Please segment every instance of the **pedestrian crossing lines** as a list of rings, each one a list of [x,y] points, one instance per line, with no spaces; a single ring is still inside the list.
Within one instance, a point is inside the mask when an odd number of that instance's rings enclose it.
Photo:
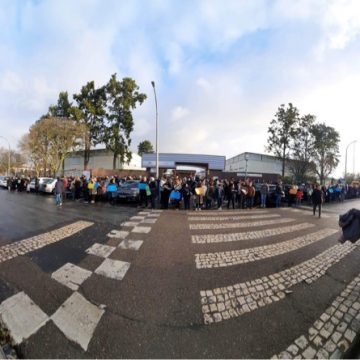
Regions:
[[[293,239],[279,243],[240,250],[235,250],[222,252],[195,254],[196,267],[199,269],[206,268],[224,267],[252,262],[280,255],[302,248],[318,241],[322,240],[331,235],[337,233],[337,230],[331,229],[323,229],[316,232],[297,237]]]
[[[133,219],[134,224],[130,228],[127,224],[111,231],[106,235],[111,241],[111,245],[95,243],[85,250],[86,254],[101,259],[100,264],[92,271],[68,262],[59,268],[50,275],[51,279],[71,290],[71,295],[51,314],[46,314],[24,291],[20,291],[3,301],[0,305],[0,318],[8,329],[15,344],[20,344],[31,336],[37,333],[42,327],[51,322],[70,340],[76,343],[86,352],[96,329],[106,311],[106,304],[94,304],[81,293],[84,282],[91,281],[93,274],[110,280],[108,281],[122,281],[130,268],[129,262],[111,258],[116,248],[127,251],[139,251],[144,242],[146,236],[161,215],[160,211],[154,213],[145,211],[138,214],[139,219]],[[78,222],[68,226],[13,244],[6,245],[6,260],[40,248],[47,245],[61,240],[93,224],[86,222]],[[138,234],[132,230],[136,228],[142,228],[149,229]],[[134,235],[143,236],[141,240]]]
[[[248,222],[227,223],[213,224],[189,224],[190,230],[213,230],[222,229],[243,228],[258,227],[263,226],[279,224],[292,222],[295,220],[292,218],[279,218],[281,219],[271,220],[258,221]]]
[[[223,216],[202,216],[188,217],[188,220],[191,221],[236,221],[254,219],[276,218],[278,218],[282,216],[278,214],[268,214],[264,213],[266,214],[256,215],[249,215],[245,216],[243,215],[237,216],[233,215]]]
[[[348,243],[343,245],[339,244],[332,247],[309,260],[282,271],[246,282],[233,284],[222,287],[200,291],[202,309],[205,324],[212,324],[230,319],[258,309],[267,305],[285,298],[291,287],[304,281],[309,284],[315,281],[324,275],[326,270],[342,259],[358,246],[354,244]]]

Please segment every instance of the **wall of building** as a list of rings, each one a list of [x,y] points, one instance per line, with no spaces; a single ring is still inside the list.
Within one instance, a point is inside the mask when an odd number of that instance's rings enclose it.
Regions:
[[[96,149],[91,151],[88,167],[88,169],[92,169],[113,170],[113,152],[102,149]],[[65,159],[64,165],[64,169],[65,173],[71,175],[71,172],[75,173],[82,172],[84,168],[84,157],[82,152],[77,152],[72,154]],[[141,168],[141,158],[137,153],[132,153],[132,159],[129,164],[122,164],[118,159],[116,167],[119,170],[134,170],[142,172],[146,169]]]
[[[245,174],[246,171],[251,177],[251,174],[277,174],[281,175],[282,171],[282,162],[275,157],[267,155],[252,153],[243,153],[236,156],[226,160],[225,171],[231,172],[235,172]]]

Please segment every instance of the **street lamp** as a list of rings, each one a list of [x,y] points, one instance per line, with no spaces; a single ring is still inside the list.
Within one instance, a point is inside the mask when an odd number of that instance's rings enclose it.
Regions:
[[[346,183],[347,167],[347,153],[349,146],[357,142],[357,140],[355,140],[351,142],[347,145],[345,155],[345,175],[344,173],[345,183]]]
[[[245,171],[245,181],[247,178],[248,164],[248,159],[249,161],[248,156],[249,155],[245,154],[245,160],[246,164]]]
[[[155,99],[156,115],[156,179],[159,179],[159,161],[158,142],[158,113],[157,98],[155,88],[155,82],[151,80],[151,84],[153,88],[154,92]]]
[[[8,169],[7,176],[10,176],[10,163],[11,153],[10,144],[8,140],[3,136],[0,136],[0,138],[4,139],[8,144],[9,149],[8,154]]]

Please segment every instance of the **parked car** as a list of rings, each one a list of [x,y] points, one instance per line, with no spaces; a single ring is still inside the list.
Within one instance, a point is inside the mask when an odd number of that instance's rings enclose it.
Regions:
[[[276,205],[276,197],[275,193],[276,189],[276,185],[270,184],[268,184],[269,190],[266,201],[266,207],[275,207]],[[258,206],[261,202],[260,188],[261,188],[262,183],[255,183],[255,191],[256,189],[255,195],[254,204]]]
[[[7,177],[3,176],[0,176],[0,187],[8,188],[7,187]]]
[[[138,181],[127,181],[120,186],[117,191],[117,197],[121,202],[121,200],[126,201],[138,201],[139,199],[139,194]]]
[[[50,193],[54,193],[55,187],[55,185],[57,181],[57,179],[51,178],[40,177],[39,180],[39,192]],[[35,184],[34,185],[35,187]]]

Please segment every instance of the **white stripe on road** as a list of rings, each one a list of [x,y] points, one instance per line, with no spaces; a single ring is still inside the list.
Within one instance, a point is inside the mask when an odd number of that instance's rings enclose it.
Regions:
[[[202,308],[205,324],[211,324],[215,322],[220,322],[231,318],[240,316],[246,313],[280,300],[286,297],[287,291],[293,286],[301,282],[311,283],[323,276],[328,269],[355,249],[358,245],[349,243],[335,245],[311,259],[293,267],[277,273],[250,281],[210,290],[204,290],[200,292]]]
[[[338,230],[330,229],[323,229],[313,233],[309,234],[297,237],[297,238],[279,243],[247,249],[210,253],[195,254],[195,259],[197,269],[224,267],[252,262],[280,255],[299,249],[313,243],[321,240],[338,232]]]
[[[250,211],[242,210],[235,211],[225,210],[220,211],[216,210],[210,210],[198,212],[190,211],[192,212],[187,212],[188,217],[189,216],[201,216],[199,217],[206,216],[210,216],[208,217],[215,216],[219,216],[238,215],[242,215],[246,216],[247,215],[258,214],[262,214],[269,213],[269,211],[259,209],[257,210],[248,210]]]
[[[269,220],[250,222],[233,223],[217,224],[189,224],[190,230],[210,230],[225,229],[242,228],[255,227],[279,224],[291,222],[296,220],[295,219],[289,218],[280,218],[282,219],[273,220]]]
[[[12,338],[15,344],[19,344],[24,340],[28,338],[39,330],[50,319],[24,292],[20,292],[2,302],[0,306],[0,318],[6,327],[10,332]]]
[[[277,218],[281,216],[282,215],[276,214],[265,214],[263,215],[258,215],[238,216],[233,216],[205,217],[189,217],[188,220],[191,221],[236,221],[252,219],[271,218]]]
[[[52,231],[51,231],[26,239],[12,243],[0,247],[0,263],[28,253],[64,239],[73,235],[93,225],[95,223],[84,221],[78,221],[71,224]]]
[[[196,235],[192,235],[192,243],[200,244],[211,243],[229,242],[238,241],[258,239],[284,234],[307,229],[315,226],[314,224],[308,223],[303,223],[295,225],[275,228],[263,230],[244,232],[239,233],[223,234],[216,234]]]

